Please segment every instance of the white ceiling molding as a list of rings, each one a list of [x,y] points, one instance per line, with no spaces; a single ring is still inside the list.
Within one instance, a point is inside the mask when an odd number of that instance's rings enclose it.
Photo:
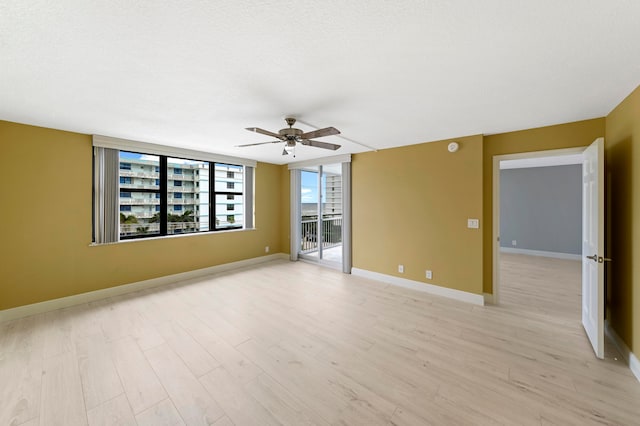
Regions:
[[[635,40],[640,40],[640,1],[537,0],[533,1],[405,0],[397,3],[384,0],[324,1],[256,0],[178,2],[163,0],[151,2],[121,1],[24,0],[2,2],[2,24],[0,28],[0,119],[87,134],[98,134],[278,164],[447,139],[473,134],[494,134],[605,116],[640,84],[640,57]],[[241,148],[236,145],[271,141],[267,137],[244,130],[254,126],[276,132],[285,125],[282,118],[290,114],[298,118],[300,130],[309,131],[309,126],[336,127],[342,134],[319,139],[343,146],[336,152],[305,146],[296,147],[296,158],[281,155],[284,145],[272,144]]]
[[[293,162],[288,164],[288,170],[297,169],[302,169],[311,167],[315,167],[323,165],[332,164],[336,164],[348,162],[349,164],[351,161],[351,155],[349,154],[327,157],[326,157],[309,160]]]

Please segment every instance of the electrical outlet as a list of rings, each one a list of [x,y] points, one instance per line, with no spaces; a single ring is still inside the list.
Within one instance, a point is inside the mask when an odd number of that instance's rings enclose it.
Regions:
[[[269,246],[265,246],[265,253],[269,253],[270,249],[270,248]]]
[[[430,270],[426,270],[426,278],[428,279],[432,279],[432,271]]]
[[[404,273],[404,267],[401,263],[399,266],[398,264],[398,272],[400,273]]]
[[[479,227],[479,219],[473,219],[469,218],[468,221],[467,227],[471,229],[478,229]]]
[[[517,240],[512,240],[512,246],[515,246],[513,247],[517,246]]]

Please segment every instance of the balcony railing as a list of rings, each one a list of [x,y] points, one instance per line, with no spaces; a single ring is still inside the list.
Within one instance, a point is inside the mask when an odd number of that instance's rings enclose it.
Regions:
[[[200,200],[196,200],[195,198],[169,198],[168,200],[168,204],[171,205],[198,205],[200,204]]]
[[[159,173],[157,172],[140,172],[120,169],[119,172],[119,176],[132,177],[152,178],[155,179],[159,178]]]
[[[146,189],[157,190],[159,189],[159,185],[151,184],[138,184],[124,183],[120,183],[120,190],[131,189]]]
[[[147,234],[151,235],[160,233],[159,223],[133,223],[131,224],[120,224],[120,235],[124,236],[143,235]],[[176,234],[200,231],[200,222],[169,222],[167,225],[167,234]]]
[[[168,178],[174,180],[194,181],[194,178],[199,178],[193,174],[180,174],[168,173]]]
[[[123,198],[123,197],[119,199],[119,203],[122,205],[156,205],[160,203],[160,200],[155,198],[148,199],[128,198]]]
[[[213,230],[213,225],[210,229],[208,216],[196,216],[196,221],[192,222],[167,222],[167,231],[168,235],[175,234],[190,233],[195,232]],[[149,235],[160,234],[160,226],[158,222],[149,223],[140,222],[142,223],[120,223],[120,235],[124,237],[130,236]],[[215,221],[215,227],[217,230],[228,229],[238,229],[243,227],[243,222],[240,217],[231,222],[224,219],[217,218]],[[136,214],[137,219],[144,219],[145,215]]]
[[[339,246],[342,244],[342,216],[327,218],[322,219],[322,234],[320,237],[323,249]],[[301,220],[301,253],[307,253],[319,250],[318,249],[318,223],[317,219],[313,219],[309,220]]]
[[[195,187],[190,185],[176,186],[172,185],[168,185],[168,190],[172,192],[187,192],[192,193],[190,192],[195,192]]]

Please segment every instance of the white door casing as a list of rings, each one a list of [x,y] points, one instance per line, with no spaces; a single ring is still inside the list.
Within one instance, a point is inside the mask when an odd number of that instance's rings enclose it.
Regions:
[[[583,170],[583,213],[582,274],[582,322],[587,335],[598,358],[604,358],[604,138],[598,138],[584,151]]]

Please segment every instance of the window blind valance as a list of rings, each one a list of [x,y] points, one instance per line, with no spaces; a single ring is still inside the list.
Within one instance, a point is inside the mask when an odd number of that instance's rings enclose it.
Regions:
[[[147,154],[160,155],[221,163],[243,165],[243,166],[256,167],[257,161],[243,158],[224,155],[163,145],[104,136],[98,135],[93,135],[93,146],[98,147],[114,149],[122,151],[129,151]]]

